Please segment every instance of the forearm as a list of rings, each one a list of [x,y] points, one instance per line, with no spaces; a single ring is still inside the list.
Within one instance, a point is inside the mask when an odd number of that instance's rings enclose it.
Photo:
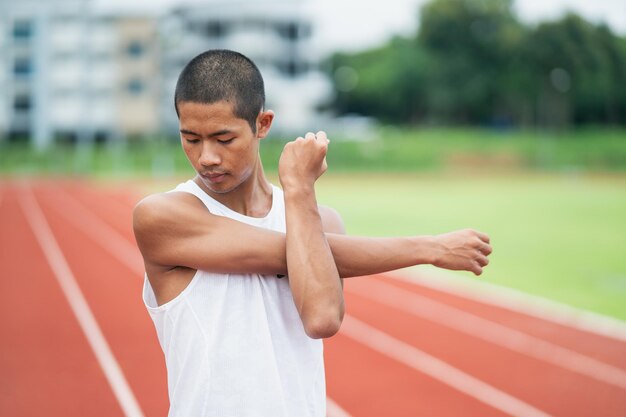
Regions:
[[[313,337],[327,337],[337,330],[343,316],[344,304],[341,283],[333,255],[326,239],[316,201],[313,187],[300,187],[294,191],[285,190],[286,230],[286,235],[285,239],[286,249],[285,253],[290,285],[295,304],[303,321],[307,334]]]
[[[326,234],[327,238],[341,278],[348,278],[385,272],[420,264],[430,264],[439,245],[431,236],[400,237],[382,238],[358,237],[335,234]]]
[[[258,273],[269,275],[288,274],[287,239],[286,234],[259,228],[227,219],[221,218],[216,220],[211,233],[216,237],[200,240],[192,247],[203,248],[194,252],[193,263],[182,264],[189,267],[217,272]],[[341,278],[347,278],[385,272],[419,264],[431,263],[438,244],[431,236],[377,238],[348,236],[339,234],[325,233],[326,240]],[[302,250],[307,250],[308,241],[302,240]]]

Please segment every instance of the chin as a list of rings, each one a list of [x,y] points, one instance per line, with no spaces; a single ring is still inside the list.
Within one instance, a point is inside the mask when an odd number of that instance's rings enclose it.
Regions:
[[[230,181],[224,183],[214,184],[210,182],[201,176],[200,177],[201,181],[207,189],[216,194],[226,194],[236,189],[240,184],[233,185]]]

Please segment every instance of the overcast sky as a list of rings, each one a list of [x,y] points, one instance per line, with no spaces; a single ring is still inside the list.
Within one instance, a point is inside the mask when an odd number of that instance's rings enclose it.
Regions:
[[[394,34],[411,34],[416,28],[418,8],[429,0],[421,0],[291,0],[303,3],[311,10],[315,27],[315,37],[317,46],[322,53],[338,50],[353,50],[366,48],[382,43]],[[515,0],[515,6],[518,16],[525,22],[535,22],[559,17],[569,10],[573,11],[594,22],[604,21],[617,33],[626,35],[626,0]],[[155,13],[160,13],[181,3],[215,3],[215,0],[94,0],[100,9]]]

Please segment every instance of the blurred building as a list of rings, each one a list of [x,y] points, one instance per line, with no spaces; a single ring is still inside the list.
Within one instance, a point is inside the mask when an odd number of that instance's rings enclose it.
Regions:
[[[150,133],[158,130],[158,77],[159,73],[158,44],[155,19],[130,16],[92,15],[90,0],[0,0],[0,47],[2,51],[0,65],[0,136],[31,138],[40,150],[46,147],[56,138],[87,141]]]
[[[312,50],[312,22],[307,13],[306,2],[302,0],[267,1],[261,2],[248,0],[220,1],[213,0],[205,3],[179,7],[161,19],[160,28],[162,43],[162,71],[163,77],[162,118],[168,131],[178,131],[178,122],[174,109],[174,90],[177,79],[185,64],[198,54],[206,50],[218,48],[238,51],[252,59],[262,72],[265,81],[267,100],[266,107],[276,111],[275,130],[286,132],[301,131],[316,127],[319,116],[318,107],[332,95],[332,87],[329,80],[319,69],[319,58]]]
[[[243,1],[215,1],[180,7],[160,18],[146,16],[94,13],[92,0],[0,0],[0,138],[28,138],[40,149],[44,149],[56,139],[83,142],[154,134],[159,131],[178,132],[178,123],[173,104],[175,84],[184,65],[196,55],[210,48],[225,48],[242,52],[256,62],[264,76],[267,94],[267,107],[276,111],[275,130],[303,132],[320,120],[316,108],[331,96],[331,83],[318,69],[319,59],[311,50],[312,23],[306,12],[304,0],[288,0],[263,2]]]

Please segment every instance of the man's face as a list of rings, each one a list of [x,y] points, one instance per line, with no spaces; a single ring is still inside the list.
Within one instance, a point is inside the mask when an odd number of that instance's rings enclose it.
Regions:
[[[206,188],[212,192],[221,194],[231,192],[248,179],[253,172],[258,161],[259,140],[266,135],[269,130],[269,124],[266,129],[261,121],[264,113],[257,120],[257,133],[255,134],[246,120],[236,117],[233,113],[232,103],[221,101],[210,104],[205,104],[190,102],[179,102],[178,106],[181,141],[184,152]]]

